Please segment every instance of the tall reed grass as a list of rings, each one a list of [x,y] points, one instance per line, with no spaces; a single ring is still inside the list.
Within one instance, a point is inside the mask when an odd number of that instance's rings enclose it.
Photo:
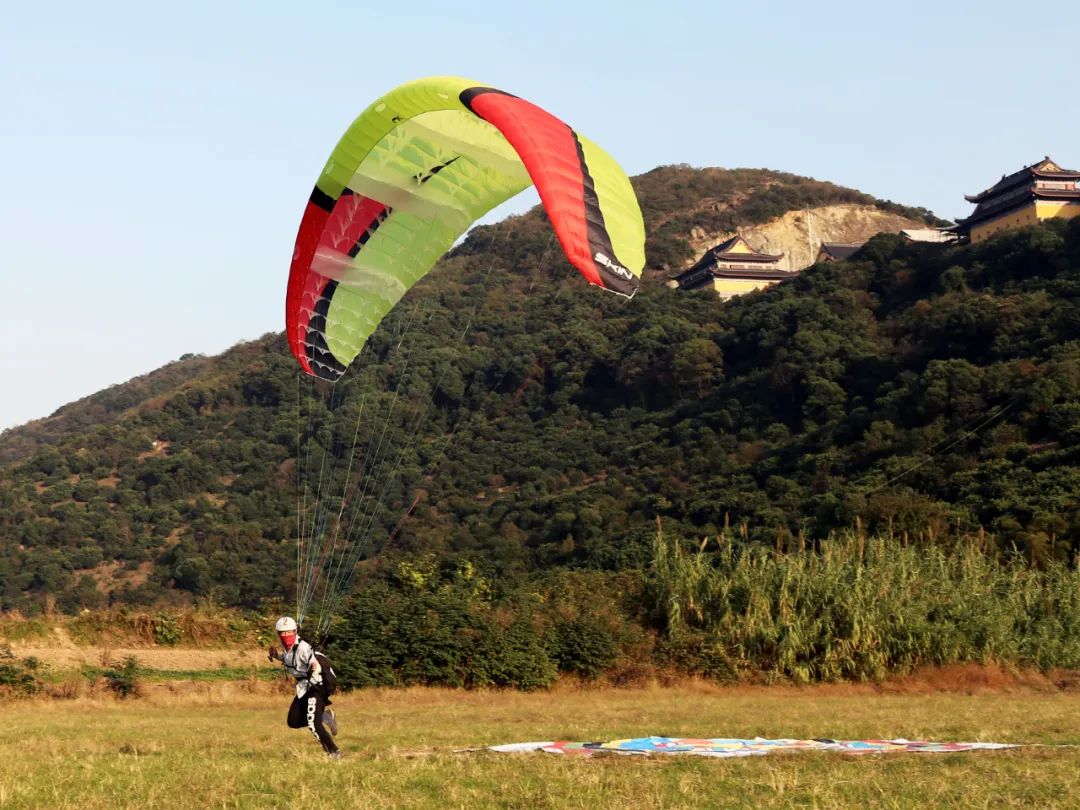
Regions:
[[[874,679],[922,666],[971,662],[1016,664],[1047,669],[1080,667],[1080,574],[1074,567],[1052,562],[1037,570],[1021,560],[1001,560],[985,553],[970,541],[955,545],[909,544],[887,537],[866,537],[856,530],[820,543],[818,548],[783,552],[755,545],[731,543],[726,537],[705,540],[695,552],[658,531],[649,582],[650,603],[672,646],[723,660],[732,672],[758,671],[802,682],[847,679]]]

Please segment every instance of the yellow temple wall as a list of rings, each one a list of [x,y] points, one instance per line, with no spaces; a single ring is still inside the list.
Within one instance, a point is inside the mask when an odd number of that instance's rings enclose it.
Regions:
[[[1080,204],[1071,202],[1037,201],[1024,208],[1004,216],[973,227],[970,236],[972,243],[984,240],[995,234],[1007,229],[1033,225],[1042,220],[1053,218],[1071,218],[1080,216]]]
[[[721,299],[726,299],[770,286],[778,282],[770,280],[749,279],[745,280],[741,279],[713,278],[714,290]]]
[[[995,234],[1008,229],[1032,225],[1038,221],[1035,205],[1031,204],[1022,209],[1009,214],[972,227],[970,237],[972,243],[980,242]]]
[[[1080,216],[1080,203],[1039,201],[1036,203],[1037,217],[1040,220],[1057,217],[1069,219],[1075,217]]]

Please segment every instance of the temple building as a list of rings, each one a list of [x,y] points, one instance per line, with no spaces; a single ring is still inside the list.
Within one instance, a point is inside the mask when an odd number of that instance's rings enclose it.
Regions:
[[[903,229],[899,232],[903,238],[909,242],[936,243],[951,243],[957,241],[957,235],[949,229],[939,228],[924,228],[922,229]]]
[[[711,248],[697,263],[668,282],[668,286],[689,290],[712,290],[723,300],[774,284],[796,276],[797,272],[780,270],[778,265],[785,255],[760,253],[753,249],[740,233],[724,242]]]
[[[1057,217],[1071,218],[1080,215],[1080,172],[1064,169],[1048,157],[1002,179],[984,192],[964,197],[977,206],[969,217],[960,220],[951,230],[963,239],[979,242],[1003,230],[1035,224],[1041,220]]]
[[[822,242],[819,248],[815,263],[835,261],[842,261],[848,259],[862,247],[862,243],[838,243]]]

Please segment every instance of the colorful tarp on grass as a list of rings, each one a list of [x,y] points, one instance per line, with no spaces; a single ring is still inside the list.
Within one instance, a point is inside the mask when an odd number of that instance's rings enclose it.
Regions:
[[[866,740],[732,738],[678,738],[652,736],[604,742],[580,742],[560,741],[530,742],[493,746],[489,750],[500,752],[544,751],[550,753],[578,756],[589,756],[606,753],[630,755],[671,755],[675,754],[710,757],[740,757],[765,755],[771,753],[811,751],[839,752],[849,754],[890,753],[949,753],[979,750],[994,750],[1020,747],[1012,744],[980,742],[942,742],[874,739]]]

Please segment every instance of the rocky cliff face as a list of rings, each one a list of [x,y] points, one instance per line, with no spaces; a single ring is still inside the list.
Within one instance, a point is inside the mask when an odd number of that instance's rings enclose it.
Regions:
[[[741,228],[742,234],[755,249],[767,253],[784,253],[780,266],[784,269],[799,270],[812,264],[822,242],[861,243],[880,232],[895,232],[909,228],[927,228],[926,223],[881,210],[873,205],[853,204],[838,204],[811,208],[808,215],[807,210],[792,211],[761,225]],[[692,228],[689,237],[695,253],[685,266],[690,267],[710,248],[733,235],[729,232],[710,233],[703,228]]]

